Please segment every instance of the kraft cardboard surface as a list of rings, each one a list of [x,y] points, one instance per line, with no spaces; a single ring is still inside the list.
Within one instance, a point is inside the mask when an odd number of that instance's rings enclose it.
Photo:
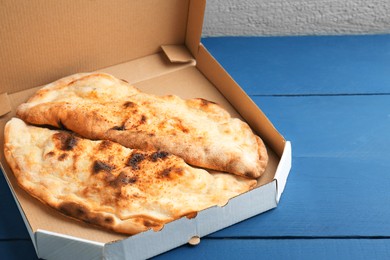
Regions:
[[[82,71],[89,71],[110,66],[150,55],[158,52],[161,46],[175,44],[183,45],[187,37],[191,38],[188,42],[195,48],[200,40],[200,34],[195,32],[201,30],[202,25],[192,24],[201,22],[203,11],[201,7],[196,9],[189,20],[190,1],[192,6],[201,6],[204,1],[172,0],[156,1],[152,0],[82,1],[72,0],[68,1],[22,0],[1,1],[0,16],[0,35],[1,39],[0,50],[0,70],[4,76],[0,77],[0,85],[3,92],[11,93],[45,84],[64,76]],[[195,33],[186,33],[189,29]]]

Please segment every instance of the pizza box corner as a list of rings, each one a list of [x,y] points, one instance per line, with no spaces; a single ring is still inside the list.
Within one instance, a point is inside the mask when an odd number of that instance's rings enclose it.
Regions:
[[[212,56],[201,43],[203,17],[206,4],[204,0],[118,1],[23,1],[16,4],[10,0],[4,0],[0,9],[1,37],[0,54],[0,70],[4,73],[0,80],[0,129],[1,167],[30,235],[38,257],[46,259],[91,259],[95,258],[114,259],[140,259],[154,256],[189,242],[196,244],[199,238],[276,207],[283,191],[291,166],[291,143],[283,138],[264,114]],[[39,203],[19,188],[5,160],[3,150],[5,123],[14,116],[16,107],[24,101],[43,85],[70,74],[91,71],[99,71],[109,73],[119,78],[124,79],[143,91],[159,95],[176,94],[183,98],[201,97],[218,103],[235,116],[247,122],[266,144],[270,159],[265,173],[258,181],[258,187],[232,199],[223,207],[216,206],[200,211],[195,218],[184,217],[165,225],[163,229],[157,232],[150,230],[130,237],[101,230],[67,218]]]

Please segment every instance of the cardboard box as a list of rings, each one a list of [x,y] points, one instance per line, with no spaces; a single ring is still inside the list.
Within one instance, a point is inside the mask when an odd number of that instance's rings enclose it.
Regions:
[[[114,1],[25,1],[3,0],[0,9],[0,58],[0,70],[3,74],[0,78],[0,134],[1,166],[30,234],[38,256],[45,259],[141,259],[156,255],[186,243],[193,237],[201,237],[277,206],[291,166],[291,145],[277,131],[264,114],[209,53],[200,42],[205,0],[172,0],[156,1],[148,0],[130,1],[126,0]],[[221,104],[234,116],[244,119],[267,145],[270,161],[265,174],[258,180],[259,186],[255,189],[232,199],[223,207],[213,207],[202,211],[193,219],[183,218],[168,224],[159,232],[149,231],[129,237],[101,230],[69,219],[40,203],[19,188],[5,160],[3,151],[4,125],[15,113],[15,108],[43,85],[70,74],[88,71],[103,71],[128,81],[145,92],[157,94],[176,94],[184,98],[202,97]]]

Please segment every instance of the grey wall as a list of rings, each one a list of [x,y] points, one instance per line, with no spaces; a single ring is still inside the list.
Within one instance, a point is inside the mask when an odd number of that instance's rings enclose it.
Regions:
[[[206,10],[203,31],[203,36],[238,35],[315,35],[363,34],[390,33],[390,0],[243,0],[207,0]]]

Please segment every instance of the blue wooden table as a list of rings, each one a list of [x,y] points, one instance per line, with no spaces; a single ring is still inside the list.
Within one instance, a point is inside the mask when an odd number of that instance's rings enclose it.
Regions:
[[[186,245],[156,257],[158,259],[304,259],[390,259],[390,39],[390,35],[373,35],[367,36],[287,37],[246,38],[238,37],[205,38],[202,42],[267,115],[277,128],[293,145],[293,163],[286,187],[278,208],[272,210],[205,237],[197,247]],[[32,244],[3,176],[0,176],[0,259],[36,259]]]

